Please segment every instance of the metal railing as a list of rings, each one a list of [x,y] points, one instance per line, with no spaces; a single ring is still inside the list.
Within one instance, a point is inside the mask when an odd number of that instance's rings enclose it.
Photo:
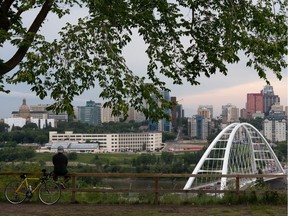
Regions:
[[[247,191],[240,188],[240,182],[242,178],[258,178],[269,179],[273,178],[286,179],[287,181],[287,174],[282,175],[276,174],[257,174],[253,175],[249,174],[239,174],[235,175],[231,174],[226,175],[212,174],[176,174],[154,173],[70,173],[69,175],[71,178],[71,187],[65,190],[71,193],[71,202],[73,203],[77,201],[76,196],[78,192],[91,192],[120,193],[134,192],[135,193],[150,193],[154,194],[154,204],[159,204],[159,198],[160,194],[169,193],[181,193],[185,194],[190,193],[206,193],[221,194],[229,192],[235,193],[238,197],[242,193]],[[225,177],[229,179],[234,179],[235,183],[235,187],[223,190],[217,189],[216,187],[211,189],[195,189],[191,190],[175,189],[164,189],[160,188],[159,183],[160,178],[183,178],[187,179],[190,177],[207,177],[220,178]],[[154,183],[153,187],[146,189],[134,189],[128,188],[123,189],[119,189],[91,188],[83,188],[77,187],[77,177],[117,178],[154,178]],[[257,189],[257,192],[267,192],[287,193],[287,190],[274,190],[265,188],[267,189]],[[0,172],[0,176],[15,176],[23,174],[18,172]],[[42,173],[26,173],[27,175],[36,176],[40,176]]]

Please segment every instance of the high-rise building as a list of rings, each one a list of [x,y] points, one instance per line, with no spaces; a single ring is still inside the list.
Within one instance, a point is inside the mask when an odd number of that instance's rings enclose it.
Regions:
[[[200,115],[201,115],[205,118],[207,119],[211,119],[211,115],[210,110],[209,110],[205,107],[199,107],[197,110],[197,114]]]
[[[181,104],[176,104],[178,105],[173,106],[171,112],[171,118],[172,126],[173,128],[177,127],[177,121],[182,118],[184,117],[184,113],[183,108]],[[171,97],[171,101],[174,102],[179,102],[176,97]]]
[[[176,105],[172,107],[171,115],[171,119],[172,127],[175,128],[177,124],[177,116]],[[171,102],[177,102],[177,98],[175,97],[171,97]]]
[[[198,110],[201,109],[205,108],[206,109],[210,112],[210,119],[213,119],[213,105],[199,105]]]
[[[95,103],[95,102],[91,100],[86,102],[86,106],[79,106],[78,109],[78,115],[80,122],[86,123],[94,125],[100,125],[101,123],[101,103]]]
[[[159,124],[160,128],[158,127],[160,129],[159,131],[171,132],[170,131],[172,130],[172,126],[171,121],[168,120],[164,118],[165,119],[160,120]],[[167,101],[170,101],[170,95],[168,91],[163,91],[162,94],[163,94],[163,98]],[[169,109],[165,109],[164,111],[167,115],[171,116],[171,110]]]
[[[248,93],[247,96],[246,109],[247,115],[247,119],[252,119],[252,114],[256,113],[258,111],[263,113],[264,111],[263,107],[264,108],[263,104],[264,104],[263,98],[263,94],[261,93]]]
[[[284,111],[277,112],[271,111],[269,115],[265,118],[263,126],[263,132],[265,137],[272,142],[276,142],[285,141],[287,140],[287,118],[285,115]]]
[[[247,119],[247,112],[245,108],[242,108],[240,111],[240,117],[244,119]]]
[[[104,123],[115,122],[119,122],[120,120],[120,116],[116,116],[112,115],[112,108],[106,107],[104,108],[102,105],[101,110],[101,122]]]
[[[144,114],[145,113],[140,112],[134,109],[136,108],[133,107],[129,107],[127,122],[128,121],[142,122],[146,120],[146,118]]]
[[[226,104],[228,105],[223,105],[222,108],[222,123],[226,124],[227,123],[238,122],[239,120],[239,110],[236,106],[231,104]]]
[[[263,111],[265,115],[265,116],[269,115],[270,109],[271,111],[271,106],[274,104],[279,104],[280,102],[280,97],[278,95],[274,95],[273,87],[269,85],[266,85],[261,92],[263,96]]]
[[[203,140],[206,140],[211,130],[211,119],[205,119],[204,116],[200,115],[193,115],[192,118],[188,118],[188,136],[191,136],[189,137],[199,139]]]
[[[161,119],[157,122],[153,122],[150,118],[149,121],[148,126],[150,131],[157,131],[170,132],[172,129],[172,125],[171,121],[168,120],[164,118],[162,119]],[[170,101],[170,95],[168,91],[162,91],[163,98],[168,101]],[[164,112],[165,113],[170,116],[171,116],[171,110],[169,109],[165,109]],[[159,102],[157,98],[154,94],[154,98],[160,106],[160,100]]]

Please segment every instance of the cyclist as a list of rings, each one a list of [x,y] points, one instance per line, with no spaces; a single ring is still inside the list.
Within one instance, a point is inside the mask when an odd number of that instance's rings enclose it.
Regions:
[[[54,155],[52,159],[54,167],[53,174],[53,180],[56,181],[57,181],[59,176],[60,176],[64,177],[64,181],[65,182],[61,183],[61,185],[64,190],[65,186],[64,183],[65,183],[71,178],[67,175],[68,173],[67,167],[68,163],[68,159],[66,155],[64,154],[64,150],[63,146],[58,146],[57,150],[57,154]]]

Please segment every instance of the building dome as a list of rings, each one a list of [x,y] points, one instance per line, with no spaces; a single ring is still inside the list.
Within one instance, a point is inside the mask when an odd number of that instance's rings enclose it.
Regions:
[[[23,102],[19,109],[19,116],[26,119],[30,118],[30,111],[29,107],[26,103],[26,99],[23,99]]]

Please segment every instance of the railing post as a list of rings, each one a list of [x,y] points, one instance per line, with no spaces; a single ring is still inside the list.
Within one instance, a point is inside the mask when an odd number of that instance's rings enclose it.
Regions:
[[[240,176],[236,176],[236,191],[237,199],[239,199],[240,189]]]
[[[154,180],[154,197],[155,195],[154,200],[154,204],[160,205],[159,204],[159,177],[155,177]]]
[[[72,190],[71,201],[72,203],[76,203],[76,175],[74,175],[76,174],[72,175]]]

